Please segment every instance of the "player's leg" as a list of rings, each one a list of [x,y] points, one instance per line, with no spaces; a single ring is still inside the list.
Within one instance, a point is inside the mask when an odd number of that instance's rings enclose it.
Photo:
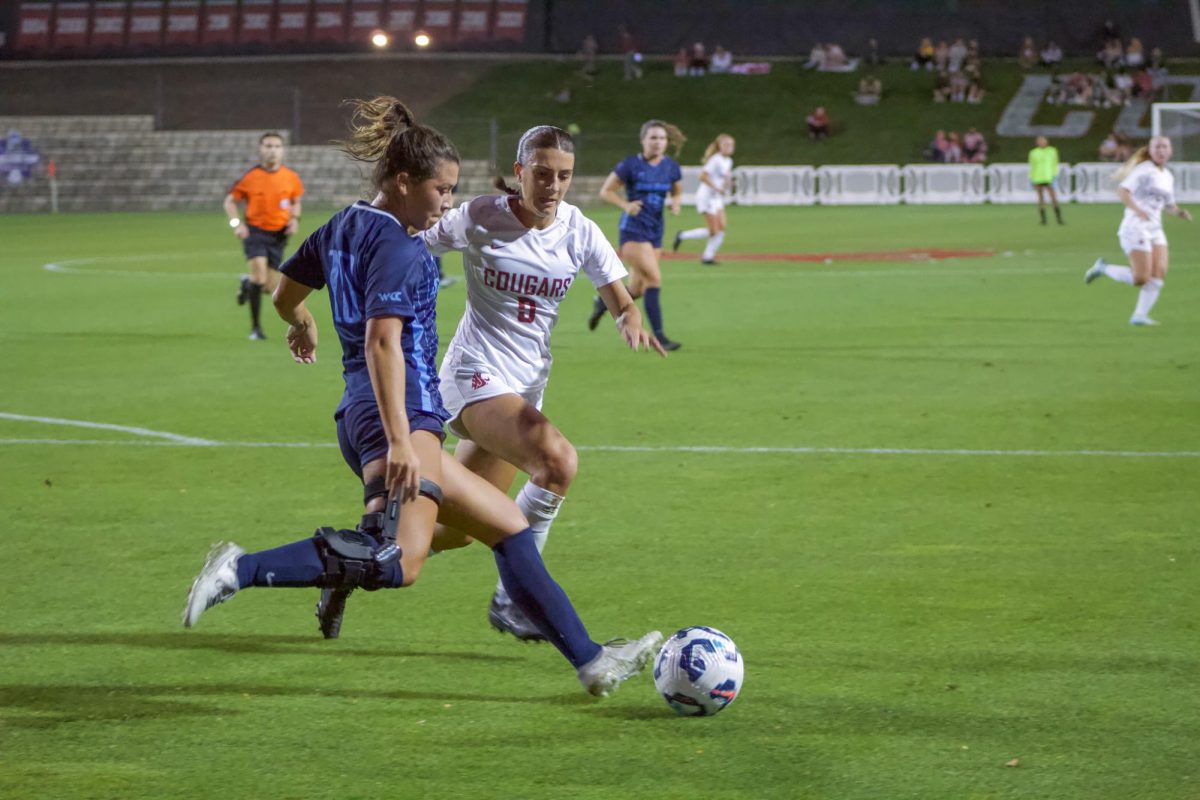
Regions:
[[[1130,320],[1131,324],[1140,325],[1157,325],[1158,323],[1149,316],[1164,285],[1168,264],[1168,252],[1166,244],[1154,243],[1150,253],[1143,253],[1140,259],[1143,278],[1139,284],[1137,280],[1137,267],[1135,267],[1135,283],[1141,286],[1134,312]]]
[[[516,503],[528,522],[538,551],[543,552],[549,532],[577,470],[577,454],[570,442],[534,405],[516,394],[506,394],[467,406],[457,421],[458,427],[464,430],[471,440],[463,457],[456,450],[456,459],[481,476],[500,478],[488,481],[507,493],[518,467],[530,476],[516,497]],[[537,639],[520,614],[508,613],[512,603],[501,581],[498,585],[490,609],[493,626],[524,639]]]
[[[491,547],[504,584],[514,601],[575,668],[584,687],[592,694],[605,695],[642,669],[654,655],[663,640],[660,632],[652,631],[634,642],[621,646],[602,646],[591,639],[567,595],[547,571],[520,510],[510,499],[482,478],[444,453],[443,486],[446,495],[439,518],[454,527],[473,530],[478,539]]]
[[[1041,225],[1047,224],[1045,204],[1045,191],[1048,187],[1044,184],[1035,184],[1038,201],[1038,207],[1040,218]]]
[[[702,256],[702,264],[715,264],[715,256],[724,240],[725,220],[725,212],[722,205],[705,213],[705,217],[709,234],[708,240]]]
[[[192,586],[182,618],[186,627],[192,627],[206,609],[228,599],[240,590],[252,587],[283,588],[308,587],[340,588],[349,591],[359,587],[371,590],[411,585],[416,579],[427,555],[438,508],[437,501],[426,492],[401,506],[396,531],[396,544],[400,551],[399,559],[388,561],[374,558],[385,544],[369,531],[334,531],[329,528],[320,529],[316,535],[269,550],[247,553],[233,544],[218,545]],[[442,451],[440,438],[428,430],[415,430],[410,437],[420,462],[421,478],[436,487],[441,483]],[[369,483],[386,469],[386,460],[378,457],[364,468],[363,477]]]
[[[661,307],[661,271],[658,259],[658,251],[652,242],[626,242],[622,247],[621,256],[631,270],[630,293],[632,297],[642,296],[647,319],[655,335],[667,350],[678,350],[681,344],[666,337],[663,328],[663,317]],[[634,292],[635,286],[639,292]]]
[[[1055,185],[1052,183],[1046,187],[1050,197],[1057,223],[1060,225],[1064,224],[1058,199]]]
[[[248,258],[247,267],[249,275],[249,282],[247,290],[247,298],[250,310],[252,329],[250,336],[251,340],[264,340],[265,336],[261,329],[261,315],[262,295],[267,286],[269,279],[269,270],[265,253]],[[252,231],[250,236],[254,237],[256,233]]]
[[[672,247],[672,252],[678,252],[683,241],[707,238],[710,234],[710,228],[706,223],[706,226],[689,229],[677,233],[674,239]],[[702,196],[698,201],[697,208],[707,220],[707,215],[705,212],[705,202]]]

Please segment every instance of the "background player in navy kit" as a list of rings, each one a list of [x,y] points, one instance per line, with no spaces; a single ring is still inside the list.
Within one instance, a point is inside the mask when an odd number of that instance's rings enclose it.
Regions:
[[[460,437],[454,458],[507,494],[520,468],[530,476],[515,500],[529,522],[540,552],[577,469],[577,455],[569,439],[540,411],[552,361],[550,341],[561,303],[575,278],[586,276],[604,300],[624,341],[633,349],[662,349],[642,326],[641,315],[620,280],[628,273],[598,226],[565,200],[575,167],[575,142],[564,129],[537,125],[520,137],[514,168],[520,190],[511,190],[502,178],[497,184],[506,194],[481,196],[450,211],[422,236],[433,252],[462,251],[467,289],[467,307],[444,359],[439,377],[452,431]],[[516,607],[501,584],[489,605],[489,624],[522,640],[540,640],[544,636]],[[469,544],[469,531],[442,531],[434,539],[438,550]]]
[[[265,340],[260,323],[261,295],[273,292],[278,283],[278,269],[283,260],[283,251],[289,237],[296,232],[301,213],[302,182],[296,173],[282,164],[284,149],[281,134],[269,132],[260,136],[259,151],[260,163],[246,172],[231,188],[222,205],[236,236],[242,240],[249,274],[242,277],[237,300],[239,305],[249,302],[252,324],[250,340]],[[239,219],[238,203],[245,203],[245,214]]]
[[[664,231],[663,208],[669,203],[673,214],[679,215],[682,190],[682,173],[679,164],[666,153],[668,146],[674,147],[676,157],[686,139],[677,127],[659,120],[650,120],[643,125],[640,134],[643,153],[626,157],[606,179],[599,195],[608,202],[622,209],[619,241],[621,258],[633,271],[627,288],[633,298],[643,297],[647,316],[656,337],[666,350],[677,350],[681,343],[670,340],[664,333],[661,306],[661,270],[659,264]],[[602,299],[597,297],[589,321],[589,327],[594,330],[607,309]],[[625,189],[625,197],[618,192],[623,185]]]
[[[248,587],[322,587],[324,601],[336,590],[343,600],[355,587],[373,590],[412,585],[428,554],[436,519],[469,531],[492,548],[505,586],[515,602],[576,669],[580,681],[591,694],[604,695],[642,668],[663,640],[657,631],[626,645],[600,645],[591,640],[566,595],[547,573],[523,514],[511,499],[457,462],[441,448],[446,414],[438,388],[436,310],[438,271],[430,252],[414,233],[432,226],[449,208],[460,168],[456,149],[441,133],[414,123],[410,110],[392,97],[358,103],[353,138],[344,148],[353,157],[374,163],[375,200],[347,207],[314,233],[286,265],[275,298],[276,309],[289,324],[288,343],[296,362],[314,363],[318,330],[304,302],[312,290],[328,286],[333,317],[343,350],[345,392],[335,417],[344,458],[364,483],[367,512],[387,511],[388,526],[381,514],[369,513],[355,531],[320,530],[312,537],[266,551],[247,553],[232,543],[216,545],[192,586],[183,615],[184,626],[192,627],[204,611]],[[333,618],[318,611],[323,623]]]

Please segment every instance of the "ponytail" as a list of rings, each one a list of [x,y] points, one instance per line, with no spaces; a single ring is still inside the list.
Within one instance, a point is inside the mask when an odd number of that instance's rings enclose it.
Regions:
[[[1112,183],[1118,184],[1124,180],[1137,166],[1150,159],[1149,150],[1149,145],[1144,145],[1136,150],[1132,155],[1111,177]]]
[[[369,100],[349,100],[344,103],[353,109],[350,125],[351,133],[349,139],[336,142],[340,149],[353,159],[367,163],[373,163],[372,184],[381,191],[398,174],[406,172],[413,181],[420,182],[435,175],[442,160],[459,163],[460,157],[452,142],[441,133],[427,126],[417,124],[411,111],[404,103],[391,96],[379,96]]]
[[[719,150],[722,139],[733,139],[729,134],[721,133],[708,145],[700,162],[702,165],[707,163],[710,158]]]

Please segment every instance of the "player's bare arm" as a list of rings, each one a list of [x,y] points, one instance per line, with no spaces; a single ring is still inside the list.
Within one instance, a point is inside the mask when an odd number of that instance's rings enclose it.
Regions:
[[[289,278],[285,275],[281,275],[279,284],[272,296],[273,303],[279,316],[289,325],[287,336],[288,345],[294,359],[298,363],[308,364],[315,363],[318,335],[315,321],[305,304],[305,300],[313,289]]]
[[[624,183],[616,173],[612,172],[607,177],[598,195],[604,200],[620,209],[631,216],[636,216],[640,213],[642,206],[642,200],[628,201],[619,195],[619,189],[624,188]]]
[[[653,334],[643,328],[641,315],[636,304],[623,284],[618,280],[600,287],[597,291],[615,321],[616,326],[622,337],[633,350],[638,351],[644,346],[648,350],[653,350],[666,357],[666,352],[661,344]]]

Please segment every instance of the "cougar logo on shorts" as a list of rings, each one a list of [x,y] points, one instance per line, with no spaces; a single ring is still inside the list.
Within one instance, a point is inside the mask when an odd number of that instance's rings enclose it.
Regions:
[[[471,386],[473,390],[478,390],[487,385],[489,381],[489,377],[484,375],[478,371],[473,373],[471,381]]]

